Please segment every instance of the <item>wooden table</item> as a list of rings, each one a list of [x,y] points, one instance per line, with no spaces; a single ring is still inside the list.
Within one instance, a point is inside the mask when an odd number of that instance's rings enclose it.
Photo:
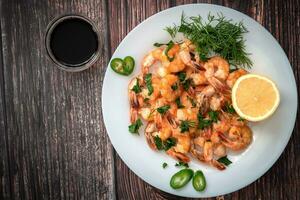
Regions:
[[[101,103],[101,88],[105,70],[110,57],[120,42],[132,28],[148,17],[164,9],[186,3],[192,3],[197,1],[158,1],[61,0],[31,0],[25,1],[1,0],[0,5],[0,28],[1,32],[0,49],[0,162],[0,199],[159,199],[179,199],[177,197],[164,193],[144,182],[129,170],[114,150],[109,140],[102,120]],[[83,72],[77,73],[68,73],[60,70],[47,58],[44,43],[44,36],[47,25],[52,18],[68,13],[78,13],[93,19],[100,29],[102,49],[100,58],[95,66]],[[290,61],[294,71],[297,83],[300,84],[300,48],[300,21],[299,12],[300,0],[276,1],[269,0],[255,1],[225,1],[214,0],[205,2],[218,4],[233,8],[250,16],[264,26],[278,41],[285,51]],[[299,124],[300,120],[298,115],[296,125],[292,136],[283,154],[275,164],[263,177],[240,191],[225,195],[224,199],[300,199],[300,129]]]

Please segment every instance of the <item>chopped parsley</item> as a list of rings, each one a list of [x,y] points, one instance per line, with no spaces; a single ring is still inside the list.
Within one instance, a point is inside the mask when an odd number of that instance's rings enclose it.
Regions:
[[[162,150],[163,148],[163,144],[161,139],[157,134],[154,138],[154,142],[156,146],[156,147],[158,150]]]
[[[226,156],[222,157],[217,160],[218,162],[222,163],[227,166],[231,164],[232,162],[227,158],[227,154]]]
[[[144,102],[148,103],[147,102],[151,99],[148,98],[144,98]]]
[[[129,127],[129,132],[133,133],[137,133],[138,135],[138,132],[139,128],[143,125],[142,121],[139,119],[137,119],[136,122],[130,125],[129,125],[128,129]]]
[[[234,114],[235,112],[235,110],[232,105],[231,105],[227,102],[226,102],[224,111],[230,113],[230,114]]]
[[[176,83],[172,85],[171,84],[171,89],[174,91],[178,89],[178,84]]]
[[[206,119],[200,114],[202,113],[198,113],[197,117],[198,119],[198,129],[202,129],[203,131],[203,129],[208,127],[212,125],[212,123],[217,122],[218,120],[218,112],[216,111],[211,110],[208,112],[209,118],[210,119]]]
[[[180,82],[184,82],[186,78],[186,73],[184,72],[179,72],[178,74],[177,72],[178,79],[179,77]]]
[[[192,79],[186,79],[183,83],[182,81],[182,85],[185,91],[187,91],[190,87],[192,84]]]
[[[210,118],[212,122],[217,122],[218,120],[218,112],[212,110],[208,112]]]
[[[165,141],[164,141],[163,145],[164,143],[164,150],[166,151],[170,149],[172,147],[176,145],[176,139],[172,137],[169,138]]]
[[[212,123],[213,122],[209,119],[204,119],[204,118],[199,112],[197,116],[198,120],[198,128],[203,130],[205,128],[209,127]]]
[[[182,104],[180,100],[180,97],[177,97],[175,100],[175,102],[178,108],[183,108],[186,106],[182,105]]]
[[[168,150],[172,147],[176,145],[176,139],[172,137],[168,138],[167,140],[163,141],[161,139],[157,134],[154,138],[154,142],[158,150],[163,150],[167,151]]]
[[[183,133],[190,130],[188,129],[194,127],[195,127],[195,122],[187,120],[182,120],[180,126],[181,133]]]
[[[163,169],[165,169],[168,165],[165,161],[162,165]]]
[[[192,105],[192,108],[196,107],[196,103],[195,103],[194,99],[188,96],[188,98]]]
[[[148,91],[148,95],[151,95],[153,92],[152,79],[151,81],[152,77],[152,75],[153,74],[149,73],[145,75],[144,80],[145,78],[145,83],[147,87]]]
[[[132,91],[133,91],[137,94],[141,92],[142,91],[139,84],[139,80],[137,79],[136,78],[136,83],[132,89]]]
[[[158,112],[163,115],[164,114],[170,109],[170,105],[164,105],[166,106],[162,106],[158,108],[157,109]]]
[[[238,121],[245,121],[245,119],[241,117],[240,118],[239,116]]]
[[[180,161],[174,165],[177,167],[182,167],[189,168],[189,167],[188,163],[187,163]]]
[[[169,57],[168,53],[170,49],[174,46],[174,42],[172,41],[170,41],[167,45],[167,47],[164,52],[169,61],[172,62],[173,61],[175,57]]]

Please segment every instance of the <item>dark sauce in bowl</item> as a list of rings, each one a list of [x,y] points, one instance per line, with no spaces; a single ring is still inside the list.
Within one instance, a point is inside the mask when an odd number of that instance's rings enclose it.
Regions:
[[[85,69],[92,65],[98,57],[99,51],[98,53],[99,45],[98,36],[94,26],[89,20],[84,17],[80,16],[66,16],[58,19],[53,22],[47,32],[46,41],[46,45],[48,53],[51,59],[61,68],[68,71],[80,71]]]

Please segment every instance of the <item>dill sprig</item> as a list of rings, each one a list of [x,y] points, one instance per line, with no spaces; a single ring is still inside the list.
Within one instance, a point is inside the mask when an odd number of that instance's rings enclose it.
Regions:
[[[169,26],[164,29],[166,31],[170,34],[171,38],[175,38],[176,35],[178,31],[178,26],[177,26],[174,24],[173,26]]]
[[[250,68],[252,65],[252,61],[248,58],[249,54],[245,50],[245,41],[243,38],[243,34],[248,32],[242,22],[235,23],[227,19],[220,13],[216,16],[209,14],[207,18],[207,22],[204,22],[201,16],[190,17],[186,17],[183,12],[181,19],[181,24],[177,28],[167,27],[166,29],[172,37],[177,33],[177,31],[182,33],[196,45],[196,50],[200,56],[201,60],[206,61],[210,57],[217,54],[221,56],[225,59],[229,61],[232,66],[237,67]]]

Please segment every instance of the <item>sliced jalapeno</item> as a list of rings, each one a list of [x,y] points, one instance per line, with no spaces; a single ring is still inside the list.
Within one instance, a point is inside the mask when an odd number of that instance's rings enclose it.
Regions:
[[[135,63],[134,59],[130,56],[126,56],[123,60],[125,64],[124,69],[125,71],[128,75],[132,73],[135,65]]]
[[[117,73],[122,75],[126,75],[126,76],[131,74],[134,68],[135,63],[133,58],[130,56],[126,56],[124,59],[124,60],[120,58],[114,58],[111,62],[110,64],[112,69]]]
[[[127,73],[124,68],[125,64],[125,62],[120,58],[115,58],[111,61],[110,65],[113,70],[114,71],[119,74],[123,75],[127,75]]]
[[[174,189],[178,189],[183,187],[192,179],[194,171],[190,169],[183,169],[179,171],[173,175],[170,181],[170,186]]]
[[[192,183],[195,190],[197,191],[201,191],[205,190],[206,186],[206,180],[204,175],[202,171],[201,170],[197,170],[199,171],[196,171],[193,177]]]

